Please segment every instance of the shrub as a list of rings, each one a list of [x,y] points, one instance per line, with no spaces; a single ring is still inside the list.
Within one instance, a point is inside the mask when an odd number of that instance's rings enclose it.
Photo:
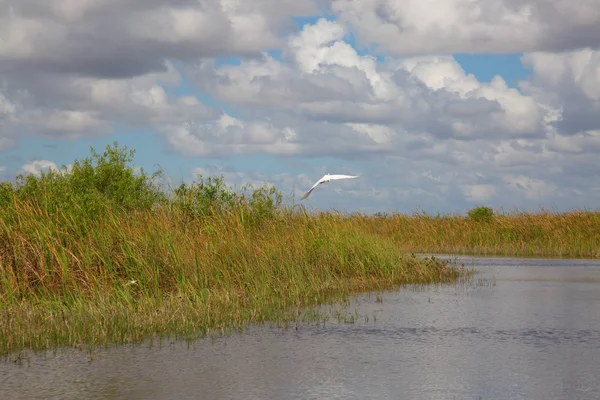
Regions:
[[[179,208],[187,214],[194,217],[204,217],[219,214],[226,210],[231,210],[235,204],[236,195],[225,183],[222,177],[211,177],[205,178],[200,174],[198,174],[196,180],[190,184],[182,183],[174,191],[173,201]]]
[[[493,220],[494,216],[494,212],[490,207],[482,206],[478,206],[478,207],[471,209],[467,212],[468,217],[474,221],[489,222]]]
[[[4,182],[0,195],[0,200],[5,206],[14,199],[31,203],[48,214],[65,213],[75,213],[87,217],[95,217],[106,206],[124,210],[149,209],[158,201],[164,200],[165,196],[154,182],[155,178],[161,175],[161,170],[149,176],[142,170],[137,174],[131,164],[135,150],[128,151],[126,147],[119,148],[116,141],[113,146],[108,145],[103,154],[98,154],[90,147],[92,155],[82,160],[75,160],[70,170],[64,166],[58,171],[52,170],[36,175],[19,175],[14,186]]]

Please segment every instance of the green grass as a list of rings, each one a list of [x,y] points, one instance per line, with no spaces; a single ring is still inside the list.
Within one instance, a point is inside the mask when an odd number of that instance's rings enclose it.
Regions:
[[[75,163],[71,171],[49,172],[40,176],[19,177],[17,182],[0,184],[0,354],[7,354],[26,349],[42,350],[65,346],[73,347],[135,342],[156,334],[192,338],[211,332],[243,327],[250,323],[294,320],[300,308],[336,300],[361,291],[390,288],[400,284],[446,282],[454,281],[461,272],[436,258],[419,259],[402,251],[394,240],[378,234],[366,219],[333,213],[309,214],[301,207],[292,208],[282,205],[282,194],[269,187],[231,191],[220,178],[199,178],[195,183],[164,191],[153,183],[158,175],[134,174],[131,164],[133,155],[115,145]]]

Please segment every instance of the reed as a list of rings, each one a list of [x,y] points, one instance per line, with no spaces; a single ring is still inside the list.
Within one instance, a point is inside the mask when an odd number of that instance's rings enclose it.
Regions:
[[[486,255],[493,256],[587,258],[600,258],[600,212],[576,210],[564,213],[553,212],[543,209],[538,212],[523,212],[519,211],[491,213],[491,208],[490,213],[482,214],[488,216],[477,218],[477,214],[432,216],[422,213],[412,215],[394,214],[374,216],[356,216],[361,222],[364,230],[387,238],[398,244],[400,249],[420,253]]]
[[[389,288],[399,284],[449,282],[459,277],[459,270],[435,258],[418,258],[401,250],[395,237],[387,237],[376,230],[370,220],[333,213],[308,214],[302,207],[285,207],[279,192],[269,187],[231,191],[220,178],[200,178],[194,183],[163,191],[155,182],[158,175],[135,174],[131,164],[133,154],[115,145],[104,152],[75,162],[71,170],[52,171],[36,176],[19,177],[15,183],[0,183],[0,354],[6,354],[25,349],[41,350],[59,347],[136,342],[155,335],[194,338],[211,332],[242,328],[247,324],[295,319],[300,308],[336,300],[359,291]]]

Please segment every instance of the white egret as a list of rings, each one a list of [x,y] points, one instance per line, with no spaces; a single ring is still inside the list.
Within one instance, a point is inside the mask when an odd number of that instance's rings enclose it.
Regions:
[[[309,196],[316,187],[320,184],[331,181],[331,180],[348,179],[358,178],[360,176],[345,175],[337,174],[333,174],[333,175],[328,173],[321,178],[302,196],[301,200],[303,200]]]

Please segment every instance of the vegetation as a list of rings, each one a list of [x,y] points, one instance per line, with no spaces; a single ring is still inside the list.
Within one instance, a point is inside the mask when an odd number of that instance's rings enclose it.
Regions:
[[[340,299],[358,291],[389,288],[399,284],[453,282],[462,272],[436,258],[418,258],[410,253],[438,253],[527,256],[600,257],[600,212],[580,211],[565,213],[498,213],[483,205],[468,211],[467,215],[387,214],[367,215],[330,213],[307,213],[303,207],[284,205],[282,195],[272,187],[231,189],[218,177],[203,178],[168,190],[159,185],[160,172],[149,175],[132,167],[134,152],[113,144],[100,155],[92,149],[90,158],[75,161],[71,168],[18,177],[15,183],[0,182],[0,353],[5,354],[22,349],[45,349],[55,347],[134,342],[156,334],[192,338],[209,333],[266,321],[293,321],[301,308]]]
[[[484,255],[503,256],[522,256],[585,258],[600,258],[600,212],[584,211],[575,211],[564,213],[551,212],[543,209],[536,213],[515,212],[503,213],[494,213],[489,207],[478,207],[468,211],[467,216],[455,215],[433,216],[422,213],[409,216],[400,214],[379,215],[378,217],[361,217],[364,225],[369,225],[366,231],[385,237],[397,244],[401,249],[419,253]]]
[[[134,153],[118,147],[116,143],[100,155],[92,150],[91,156],[59,171],[49,171],[38,175],[20,176],[14,184],[5,182],[0,185],[0,353],[5,354],[20,350],[139,341],[154,334],[175,335],[191,338],[213,331],[242,327],[248,323],[298,319],[297,309],[341,298],[356,291],[388,288],[398,284],[448,282],[457,278],[460,271],[433,257],[422,259],[402,252],[397,245],[399,237],[380,235],[371,219],[328,213],[309,215],[302,207],[283,207],[281,194],[272,187],[244,188],[237,192],[227,187],[221,178],[199,178],[195,183],[182,185],[172,190],[163,190],[158,183],[159,174],[136,173],[131,165]]]
[[[467,216],[473,221],[478,222],[489,222],[493,220],[494,214],[492,209],[488,207],[484,206],[479,206],[472,209],[467,212]]]

